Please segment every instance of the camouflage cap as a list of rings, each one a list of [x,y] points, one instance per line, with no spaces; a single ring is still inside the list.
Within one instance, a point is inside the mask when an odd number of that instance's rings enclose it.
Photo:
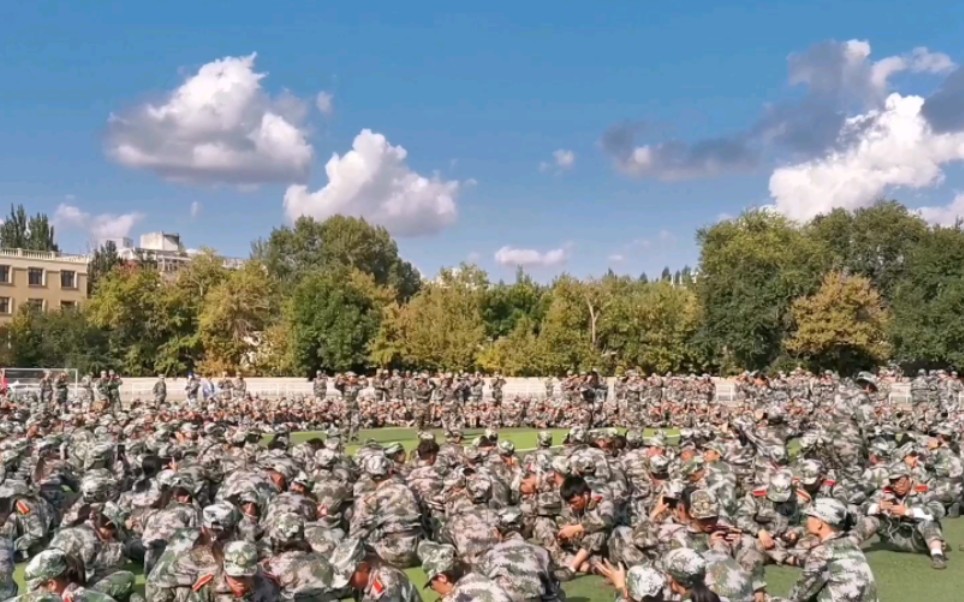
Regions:
[[[717,453],[721,456],[724,456],[727,452],[726,447],[723,441],[717,440],[713,440],[703,444],[703,449],[706,451],[713,451]]]
[[[245,577],[252,577],[257,573],[258,567],[258,552],[255,545],[246,541],[234,541],[227,544],[224,549],[224,572],[227,576],[236,578]]]
[[[696,456],[686,462],[680,467],[680,476],[687,478],[691,477],[705,468],[705,462],[701,456]]]
[[[436,441],[436,437],[434,432],[430,431],[418,431],[417,437],[419,441]]]
[[[283,512],[274,519],[271,523],[268,531],[268,535],[272,542],[279,544],[285,544],[302,540],[304,539],[304,532],[305,522],[303,517],[293,512]]]
[[[350,538],[339,542],[329,557],[329,562],[333,570],[334,576],[334,588],[340,589],[346,586],[355,572],[358,566],[366,558],[366,552],[364,544],[359,538]]]
[[[314,455],[314,461],[316,466],[322,468],[331,468],[337,462],[338,456],[333,450],[323,448],[316,451]]]
[[[512,531],[521,531],[523,527],[524,515],[520,508],[516,507],[506,507],[498,511],[498,523],[500,530],[505,532]]]
[[[471,476],[466,479],[465,487],[466,491],[472,500],[477,503],[487,502],[490,499],[492,490],[492,483],[485,477],[477,474]]]
[[[792,494],[792,480],[790,475],[784,471],[778,471],[770,476],[766,489],[766,498],[773,502],[780,503],[788,501]]]
[[[544,446],[548,446],[552,445],[553,440],[553,436],[551,431],[546,430],[538,431],[537,438],[538,444]]]
[[[490,427],[485,429],[484,433],[484,437],[490,440],[494,440],[498,439],[499,435],[497,430]]]
[[[630,599],[639,601],[649,597],[657,597],[663,591],[666,581],[664,575],[657,570],[653,568],[642,565],[635,565],[628,570],[626,574],[626,585]]]
[[[292,480],[292,484],[298,484],[304,487],[309,491],[313,489],[314,483],[310,476],[303,470],[299,470]]]
[[[821,479],[824,473],[824,468],[822,463],[817,460],[810,459],[803,462],[800,468],[800,481],[806,485],[814,485]]]
[[[854,380],[858,385],[862,383],[869,384],[876,387],[877,385],[877,379],[871,372],[863,371],[858,373]]]
[[[464,447],[463,452],[463,456],[466,460],[471,462],[475,462],[479,461],[483,457],[483,453],[478,446],[474,445],[468,445]]]
[[[389,458],[393,457],[399,453],[404,452],[404,448],[400,442],[394,442],[387,445],[384,449],[384,455]]]
[[[113,479],[102,472],[93,472],[85,475],[80,484],[81,493],[84,500],[89,503],[103,502],[107,501],[111,491],[116,483]]]
[[[422,541],[418,546],[417,552],[427,579],[426,587],[439,575],[453,569],[456,565],[456,551],[453,546],[445,544],[438,544],[428,541]]]
[[[7,499],[29,495],[30,493],[30,489],[26,482],[21,480],[9,479],[0,484],[0,499]]]
[[[463,438],[464,434],[461,428],[453,427],[454,428],[447,429],[444,436],[448,439],[459,439]]]
[[[501,440],[498,445],[498,453],[503,456],[512,456],[515,452],[515,444],[508,440]]]
[[[643,446],[648,447],[665,448],[668,443],[666,435],[662,431],[658,431],[655,435],[647,437],[643,437]]]
[[[587,436],[585,428],[580,426],[576,426],[569,429],[568,440],[571,443],[585,443],[587,440]]]
[[[896,450],[895,457],[902,459],[909,456],[920,456],[920,451],[918,445],[914,442],[909,442],[902,445]]]
[[[240,520],[240,515],[235,506],[227,502],[219,502],[204,507],[202,511],[202,525],[207,528],[229,530],[235,528]]]
[[[637,430],[628,430],[625,435],[627,443],[634,444],[640,444],[643,440],[643,436],[641,432]]]
[[[698,489],[693,491],[690,497],[690,504],[688,512],[691,517],[698,520],[717,518],[720,514],[719,504],[715,498],[708,490],[702,489]]]
[[[681,585],[688,588],[702,582],[704,578],[707,564],[700,554],[689,548],[679,548],[670,551],[663,556],[663,565],[665,572]]]
[[[590,475],[594,475],[597,468],[595,460],[591,456],[579,454],[574,457],[570,460],[572,471],[581,476]]]
[[[363,466],[364,472],[371,477],[383,477],[388,475],[392,468],[392,462],[388,458],[381,454],[374,454],[364,459]]]
[[[649,458],[649,469],[652,474],[664,474],[668,471],[670,460],[668,456],[662,455],[656,455]]]
[[[27,565],[24,572],[24,577],[28,585],[28,588],[32,590],[49,581],[58,578],[68,570],[66,553],[56,548],[51,548],[41,552],[31,560]]]
[[[896,461],[889,465],[887,471],[887,476],[888,480],[894,481],[904,477],[911,477],[911,471],[904,461]]]
[[[671,499],[678,499],[685,489],[685,485],[680,479],[672,479],[665,482],[662,492],[662,496]]]
[[[847,515],[847,508],[843,503],[835,499],[826,497],[817,497],[804,511],[805,515],[814,517],[824,522],[833,527],[839,527],[845,522]]]
[[[567,476],[572,473],[572,468],[569,459],[563,456],[554,456],[551,461],[551,466],[553,471],[562,475]]]
[[[870,449],[871,453],[882,458],[889,458],[894,452],[897,446],[891,441],[883,439],[879,439],[871,442]]]

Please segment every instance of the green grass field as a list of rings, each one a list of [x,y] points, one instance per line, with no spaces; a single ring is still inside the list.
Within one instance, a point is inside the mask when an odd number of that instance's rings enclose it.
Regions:
[[[958,545],[964,544],[964,519],[945,521],[945,535],[952,550],[948,570],[936,571],[930,568],[929,559],[924,555],[903,554],[880,549],[876,543],[872,543],[866,551],[876,577],[882,602],[950,602],[964,599],[964,553],[957,552]],[[570,600],[574,602],[611,602],[615,594],[601,578],[586,577],[564,584]],[[400,442],[408,450],[418,445],[414,429],[388,428],[361,432],[361,441],[372,439],[381,443]],[[786,595],[799,574],[796,569],[781,567],[769,567],[766,572],[771,595]],[[537,443],[535,429],[502,429],[499,437],[513,441],[518,450],[534,449]],[[425,575],[419,568],[406,571],[419,588],[425,581]],[[295,443],[306,441],[319,433],[297,433],[292,436]],[[19,565],[15,576],[23,589],[23,566]],[[565,429],[555,429],[554,432],[556,443],[561,442]],[[423,594],[427,600],[433,600],[438,596],[427,589]],[[466,431],[466,439],[470,440],[482,431]],[[350,446],[348,450],[353,451],[358,446]],[[441,439],[441,431],[436,435]]]

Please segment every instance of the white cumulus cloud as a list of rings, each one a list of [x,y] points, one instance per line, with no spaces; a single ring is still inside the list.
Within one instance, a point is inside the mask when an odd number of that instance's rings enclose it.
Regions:
[[[202,208],[201,203],[197,201],[193,201],[190,206],[190,215],[192,219],[197,218],[200,213]]]
[[[887,98],[882,109],[875,109],[847,120],[839,137],[847,142],[841,149],[835,149],[818,158],[776,169],[770,179],[769,187],[776,209],[794,219],[805,221],[838,207],[851,210],[871,205],[896,186],[917,189],[936,185],[943,180],[943,165],[964,159],[964,133],[936,134],[921,113],[924,100],[916,96],[902,96],[895,93]]]
[[[73,205],[62,203],[56,208],[53,219],[54,223],[63,229],[73,228],[86,231],[94,242],[98,244],[104,240],[128,237],[135,226],[144,219],[144,213],[134,212],[122,214],[112,214],[108,213],[93,215]]]
[[[255,184],[272,181],[302,179],[307,174],[313,154],[304,125],[300,121],[306,113],[304,103],[289,93],[282,93],[273,99],[261,86],[266,74],[254,71],[255,54],[242,57],[228,57],[205,64],[159,103],[147,103],[109,117],[106,151],[112,159],[127,167],[152,171],[167,179],[199,183]]]
[[[506,266],[537,267],[553,267],[562,265],[569,259],[570,250],[567,246],[542,252],[534,249],[518,248],[506,245],[497,250],[494,255],[495,260],[499,265]]]
[[[957,194],[953,200],[947,205],[943,206],[929,206],[921,207],[917,209],[918,214],[926,221],[932,224],[943,226],[954,226],[960,220],[964,220],[964,194]]]
[[[553,152],[552,163],[545,161],[540,163],[540,171],[545,172],[553,170],[560,172],[567,171],[573,167],[576,159],[575,151],[564,149],[558,149]]]
[[[320,113],[326,117],[330,117],[334,111],[334,95],[326,91],[322,91],[317,94],[315,101],[316,107]]]
[[[444,180],[437,174],[427,177],[412,170],[407,163],[407,152],[402,146],[394,146],[381,134],[364,129],[355,137],[351,150],[342,155],[334,154],[325,166],[328,182],[322,189],[311,193],[305,185],[291,185],[284,195],[284,204],[287,216],[293,220],[300,216],[309,216],[320,220],[338,214],[358,216],[385,227],[394,234],[400,236],[418,236],[437,232],[453,224],[457,217],[457,199],[463,184],[453,180]]]

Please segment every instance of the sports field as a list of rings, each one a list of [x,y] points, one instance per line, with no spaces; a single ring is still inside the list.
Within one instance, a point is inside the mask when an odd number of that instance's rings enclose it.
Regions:
[[[930,568],[929,559],[923,555],[902,554],[879,549],[876,543],[872,543],[866,551],[875,573],[882,602],[908,602],[912,601],[945,602],[964,600],[964,553],[957,552],[958,545],[964,544],[964,519],[945,521],[944,531],[951,548],[948,570],[936,571]],[[605,581],[596,577],[584,577],[565,584],[569,599],[574,602],[612,602],[614,593]],[[361,432],[361,441],[374,440],[381,443],[400,442],[407,449],[413,449],[417,444],[416,432],[412,429],[387,428]],[[770,595],[786,595],[798,575],[799,570],[781,567],[768,567],[767,574]],[[501,429],[500,438],[511,440],[520,452],[536,447],[536,429]],[[424,573],[418,568],[407,571],[411,579],[421,587],[425,581]],[[294,443],[300,442],[322,434],[306,432],[293,434]],[[23,564],[17,568],[16,577],[23,591]],[[555,429],[555,443],[561,442],[566,429]],[[427,600],[434,600],[438,597],[429,589],[422,592]],[[470,440],[482,431],[466,431],[466,439]],[[443,436],[439,430],[437,434],[441,442]],[[354,451],[358,446],[350,446],[349,451]]]

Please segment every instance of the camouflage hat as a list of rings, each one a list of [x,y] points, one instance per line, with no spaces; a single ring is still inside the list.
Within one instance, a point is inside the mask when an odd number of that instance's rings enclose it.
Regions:
[[[727,452],[726,446],[723,441],[717,440],[707,442],[703,446],[704,451],[713,451],[717,453],[721,456],[725,456]]]
[[[475,445],[468,445],[463,447],[463,457],[468,461],[472,462],[476,462],[482,459],[483,453],[479,447]]]
[[[780,503],[788,501],[792,494],[792,480],[790,475],[783,471],[778,471],[770,476],[766,489],[766,495],[767,499],[773,502]]]
[[[392,468],[392,464],[391,460],[381,454],[374,454],[364,459],[363,467],[364,472],[371,477],[384,477],[388,475]]]
[[[472,500],[477,503],[486,502],[491,498],[492,484],[486,477],[477,474],[471,476],[466,479],[465,487],[466,491]]]
[[[818,497],[804,511],[805,515],[814,517],[824,522],[833,527],[839,527],[845,522],[847,515],[847,508],[843,503],[835,499],[826,497]]]
[[[94,472],[85,475],[80,484],[81,493],[84,500],[89,503],[106,502],[110,494],[111,490],[116,483],[113,479],[101,472]]]
[[[427,579],[426,587],[439,575],[451,570],[457,565],[456,558],[456,551],[453,546],[445,544],[438,544],[428,541],[422,541],[418,546],[417,552]]]
[[[902,459],[909,456],[920,456],[920,451],[918,445],[914,442],[908,442],[896,449],[895,457]]]
[[[877,386],[877,380],[875,376],[869,372],[863,371],[858,373],[854,380],[858,385],[862,383],[870,384],[875,387]]]
[[[345,587],[355,572],[358,566],[366,558],[366,552],[364,544],[359,538],[350,538],[339,542],[329,557],[329,562],[333,570],[334,576],[334,588],[340,589]]]
[[[292,484],[298,484],[310,491],[312,488],[313,490],[314,483],[310,476],[303,470],[299,470],[292,480]]]
[[[580,454],[570,460],[572,471],[577,474],[582,476],[595,474],[597,468],[595,460],[589,456]]]
[[[538,432],[537,437],[538,444],[542,446],[551,446],[553,441],[553,436],[551,431],[543,430]]]
[[[705,462],[701,456],[696,456],[683,464],[680,469],[680,476],[687,478],[691,477],[705,468]]]
[[[649,469],[652,474],[664,474],[668,471],[670,460],[668,456],[662,455],[656,455],[649,458]]]
[[[404,452],[404,448],[401,443],[394,442],[387,445],[384,449],[384,455],[389,458],[391,458],[400,453]]]
[[[634,444],[640,444],[643,440],[643,436],[641,432],[637,430],[630,430],[626,432],[626,439],[627,443]]]
[[[814,485],[821,479],[824,473],[823,464],[817,460],[810,459],[803,462],[800,469],[800,481],[806,485]]]
[[[892,441],[882,439],[878,439],[871,443],[870,448],[871,453],[882,458],[889,458],[894,453],[896,446]]]
[[[911,471],[904,461],[896,461],[888,466],[887,475],[888,480],[894,481],[904,477],[911,477]]]
[[[30,494],[30,489],[26,482],[20,480],[11,479],[4,481],[0,487],[0,499],[8,499],[16,497],[26,496]]]
[[[268,535],[272,542],[279,544],[284,544],[299,541],[304,539],[304,518],[293,512],[283,512],[272,521],[269,530]]]
[[[505,532],[512,531],[522,531],[524,516],[521,510],[517,507],[506,507],[498,511],[498,523],[499,529]]]
[[[718,502],[710,492],[704,489],[698,489],[693,491],[690,497],[690,504],[688,512],[692,518],[699,520],[714,518],[720,516],[720,511]]]
[[[485,429],[484,433],[484,437],[490,440],[494,440],[498,439],[499,435],[496,429],[490,427]]]
[[[585,428],[580,426],[576,426],[569,429],[568,440],[571,443],[585,443],[587,440],[587,436]]]
[[[227,502],[217,502],[217,503],[204,507],[202,511],[202,525],[207,528],[229,530],[236,527],[240,519],[239,511],[233,505]]]
[[[666,448],[668,443],[666,435],[662,431],[658,431],[655,435],[647,437],[643,437],[643,445],[647,447]]]
[[[685,485],[680,479],[672,479],[665,482],[662,492],[662,496],[669,499],[679,499],[682,493],[685,489]]]
[[[338,456],[333,450],[323,448],[316,451],[314,455],[314,461],[316,466],[322,468],[330,468],[336,464]]]
[[[515,452],[515,445],[511,441],[505,440],[501,440],[498,445],[498,453],[503,456],[512,456]]]
[[[950,425],[946,424],[940,424],[933,428],[933,434],[936,436],[941,436],[949,438],[953,438],[955,435],[955,431]]]
[[[464,434],[461,428],[455,427],[446,430],[445,435],[447,439],[459,439],[463,438]]]
[[[563,456],[554,456],[551,461],[551,466],[553,471],[562,475],[567,476],[571,474],[572,468],[569,459]]]
[[[679,548],[670,551],[663,556],[663,566],[666,573],[682,586],[688,588],[702,582],[704,578],[706,569],[706,562],[699,553],[689,548]]]
[[[436,437],[434,432],[430,431],[418,431],[417,437],[419,441],[436,441]]]
[[[243,577],[252,577],[257,573],[258,567],[258,552],[255,545],[246,541],[234,541],[227,544],[224,549],[224,572],[227,576],[236,578]]]
[[[28,585],[28,588],[32,590],[49,581],[58,578],[68,570],[66,553],[57,548],[51,548],[41,552],[31,560],[27,565],[24,572],[24,577]]]
[[[642,600],[648,597],[656,597],[661,593],[665,586],[666,581],[664,575],[657,570],[653,568],[642,565],[635,565],[627,571],[625,580],[630,600]]]

